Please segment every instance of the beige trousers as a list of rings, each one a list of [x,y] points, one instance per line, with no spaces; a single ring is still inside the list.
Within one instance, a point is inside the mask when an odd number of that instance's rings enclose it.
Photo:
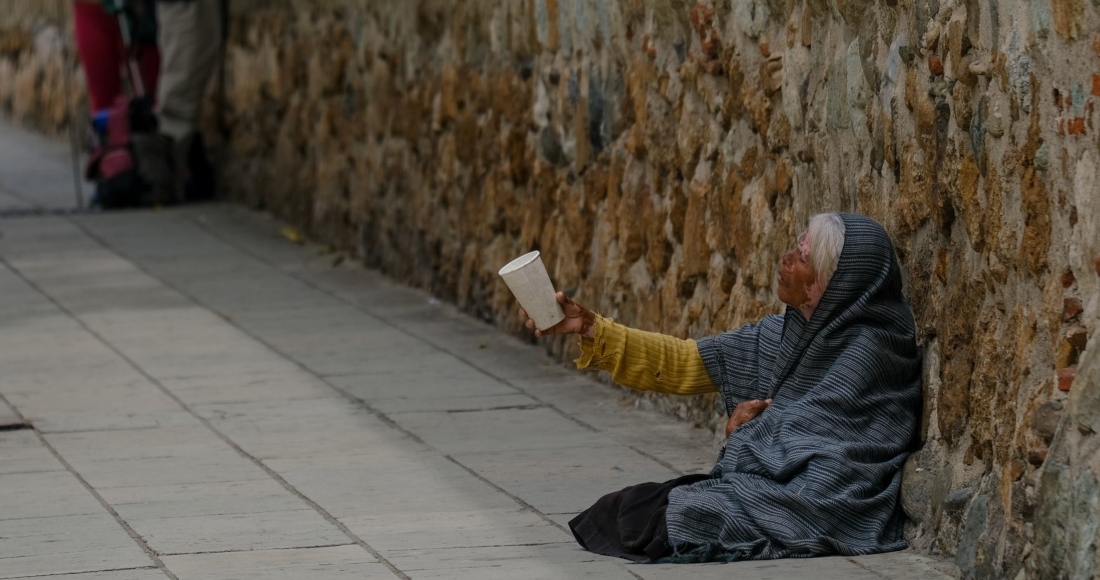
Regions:
[[[158,43],[161,55],[160,78],[157,97],[160,132],[171,137],[178,143],[182,143],[194,133],[199,112],[211,76],[216,67],[222,34],[219,0],[189,0],[170,2],[158,1],[156,5],[158,28]]]

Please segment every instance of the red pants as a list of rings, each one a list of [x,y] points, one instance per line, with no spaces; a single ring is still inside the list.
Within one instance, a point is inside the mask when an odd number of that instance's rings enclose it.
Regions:
[[[122,92],[122,67],[127,66],[127,57],[116,16],[108,13],[99,2],[78,1],[73,2],[74,35],[78,55],[83,67],[92,112],[98,111],[109,107]],[[159,70],[160,56],[155,46],[140,45],[134,48],[137,52],[137,60],[146,95],[155,99]]]

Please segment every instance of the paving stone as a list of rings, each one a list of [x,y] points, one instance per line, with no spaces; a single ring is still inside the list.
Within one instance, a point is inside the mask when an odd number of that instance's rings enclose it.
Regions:
[[[518,503],[454,463],[410,441],[401,441],[361,451],[362,455],[337,455],[279,459],[265,461],[266,465],[276,472],[298,491],[324,507],[330,514],[339,519],[357,516],[392,516],[396,519],[404,514],[469,511],[518,508]]]
[[[298,366],[257,344],[239,344],[232,348],[220,348],[215,344],[190,343],[186,345],[156,345],[138,350],[132,347],[120,346],[121,350],[147,373],[157,379],[251,374],[267,372],[290,372],[298,370]]]
[[[251,462],[239,456],[232,457],[220,455],[212,457],[175,457],[85,461],[70,457],[70,462],[86,481],[98,490],[113,487],[128,487],[158,485],[175,485],[263,479],[270,477]]]
[[[477,379],[492,379],[488,375],[458,358],[441,350],[430,348],[431,349],[400,353],[394,356],[382,357],[373,357],[370,372],[360,376],[379,376],[390,375],[413,376],[437,376],[440,372],[450,377]]]
[[[712,435],[688,424],[673,421],[655,412],[624,407],[624,402],[617,390],[597,382],[586,376],[574,376],[570,379],[548,378],[515,379],[508,381],[524,392],[605,433],[620,443],[637,449],[685,473],[708,472],[713,465],[721,442]]]
[[[8,395],[9,399],[39,431],[46,433],[78,431],[124,429],[145,429],[157,427],[181,427],[197,425],[197,421],[182,409],[179,404],[145,379],[140,377],[118,384],[93,384],[91,389],[86,383],[82,388],[72,388],[61,392],[51,389],[25,390]]]
[[[109,570],[129,573],[132,569],[145,567],[153,564],[147,555],[137,546],[116,548],[104,548],[85,551],[64,552],[65,546],[53,540],[43,540],[49,543],[50,551],[39,555],[19,556],[3,558],[3,565],[0,569],[0,579],[19,578],[58,578],[62,580],[72,580],[78,573]],[[87,580],[116,580],[114,576],[109,575],[98,577],[91,575]],[[138,576],[136,580],[142,580],[154,578],[162,579],[167,577],[162,574],[158,576]],[[121,575],[119,580],[125,580],[129,576]]]
[[[532,399],[506,384],[459,365],[453,374],[444,369],[423,372],[419,370],[404,374],[358,375],[325,378],[332,384],[385,413],[398,413],[402,412],[472,410],[538,404],[536,400]]]
[[[659,564],[655,565],[633,565],[628,568],[639,578],[646,580],[677,580],[685,577],[688,572],[693,580],[719,580],[742,579],[765,580],[882,580],[882,577],[853,563],[845,557],[824,557],[820,558],[776,560],[682,565]]]
[[[193,426],[61,434],[47,435],[47,439],[63,456],[82,461],[137,459],[200,457],[240,457],[234,451],[206,427],[198,425]]]
[[[59,575],[33,576],[34,580],[164,580],[168,578],[162,571],[155,567],[150,566],[145,568],[138,568],[122,570],[115,570],[95,572],[77,573],[68,573]]]
[[[192,415],[182,411],[178,412],[109,414],[98,415],[50,417],[33,420],[35,428],[45,434],[67,433],[110,430],[145,430],[159,428],[192,426],[199,423]]]
[[[338,546],[288,550],[284,549],[208,554],[165,556],[162,561],[181,580],[239,580],[256,579],[269,580],[313,578],[323,578],[333,580],[354,580],[395,579],[395,575],[358,545]]]
[[[568,542],[572,540],[570,535],[551,524],[534,512],[523,510],[517,507],[453,511],[420,511],[370,516],[356,516],[340,519],[350,530],[380,552],[421,548],[444,548],[531,545]]]
[[[239,551],[310,547],[333,545],[350,542],[349,538],[315,511],[308,508],[291,511],[225,514],[146,519],[140,519],[128,522],[149,546],[162,555],[223,551]]]
[[[63,466],[41,442],[32,430],[16,430],[14,431],[0,431],[0,475],[7,474],[32,473],[64,470]]]
[[[396,440],[407,439],[407,435],[395,429],[360,406],[351,403],[342,398],[308,399],[270,403],[249,403],[197,406],[197,411],[209,417],[212,424],[252,456],[261,459],[356,454]]]
[[[298,399],[334,397],[339,396],[332,388],[311,374],[297,371],[278,373],[266,373],[234,375],[223,375],[162,380],[161,384],[188,405],[217,404],[222,403],[286,401]]]
[[[89,491],[69,471],[45,471],[40,472],[0,474],[0,520],[12,520],[80,515],[104,515],[108,513]]]
[[[0,428],[16,428],[25,424],[25,420],[18,414],[6,403],[2,400],[0,400]]]
[[[375,338],[377,343],[383,342],[383,336],[388,335],[394,339],[392,328],[377,318],[338,302],[333,301],[326,306],[319,308],[303,308],[284,311],[234,312],[225,312],[239,325],[274,342],[312,337],[320,339],[336,336],[360,336],[366,339]]]
[[[571,448],[614,446],[615,442],[604,434],[590,431],[548,408],[479,411],[462,413],[411,413],[390,415],[396,422],[415,433],[429,444],[445,453],[454,455],[469,453],[509,451],[526,449]]]
[[[133,486],[98,489],[100,494],[126,522],[145,519],[287,511],[303,509],[307,506],[302,499],[287,490],[272,478],[252,480],[168,485]]]
[[[902,578],[914,580],[948,580],[961,577],[958,567],[951,561],[930,558],[910,551],[900,551],[889,553],[855,557],[850,560],[882,577],[889,578]]]
[[[451,412],[466,412],[499,409],[513,409],[519,407],[529,408],[542,405],[533,399],[521,394],[507,394],[481,397],[446,397],[424,398],[395,398],[378,400],[372,403],[373,408],[385,413],[436,412],[440,411]]]
[[[503,549],[495,547],[441,549],[433,548],[382,552],[384,556],[412,579],[495,580],[510,580],[519,578],[537,580],[605,579],[616,580],[636,579],[618,559],[595,555],[583,550],[573,542],[534,546],[516,546]]]
[[[3,565],[0,569],[0,578],[10,578],[22,576],[56,574],[147,566],[152,562],[120,525],[105,511],[100,514],[6,520],[0,520],[0,536],[3,540]]]
[[[455,455],[456,460],[544,513],[581,512],[602,496],[628,486],[649,481],[666,481],[680,475],[630,449],[617,447],[586,447],[512,451]]]
[[[101,361],[97,364],[77,367],[59,366],[52,369],[31,373],[10,374],[4,373],[0,374],[0,391],[10,398],[19,393],[48,394],[59,396],[65,396],[72,392],[92,388],[121,386],[144,378],[121,359]]]

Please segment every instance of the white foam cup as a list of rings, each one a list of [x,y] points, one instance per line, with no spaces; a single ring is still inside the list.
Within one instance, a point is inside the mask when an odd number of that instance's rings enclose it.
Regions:
[[[499,273],[515,297],[539,330],[545,330],[559,323],[565,316],[555,297],[555,290],[551,282],[544,264],[540,256],[540,252],[536,250],[516,258],[500,269]]]

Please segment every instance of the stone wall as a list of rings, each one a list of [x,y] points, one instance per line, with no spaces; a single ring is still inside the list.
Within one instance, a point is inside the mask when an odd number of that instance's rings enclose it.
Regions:
[[[59,134],[68,127],[69,110],[84,111],[84,97],[83,78],[77,69],[75,54],[72,48],[70,18],[68,4],[71,0],[61,3],[51,0],[5,0],[0,15],[0,113],[4,117],[51,134]]]
[[[207,110],[231,197],[297,222],[313,236],[357,252],[364,262],[524,337],[510,294],[494,273],[508,258],[539,248],[556,283],[579,301],[630,326],[692,338],[718,332],[781,309],[774,293],[775,263],[813,213],[834,209],[863,212],[883,222],[895,239],[923,346],[925,399],[921,448],[906,465],[903,499],[915,548],[954,556],[967,578],[1086,578],[1095,574],[1100,470],[1100,352],[1087,340],[1100,321],[1100,152],[1095,102],[1100,94],[1100,13],[1096,0],[373,0],[233,0],[223,102]],[[714,397],[679,399],[639,399],[711,428],[718,426],[723,409]],[[571,341],[545,343],[563,361],[576,353]]]

